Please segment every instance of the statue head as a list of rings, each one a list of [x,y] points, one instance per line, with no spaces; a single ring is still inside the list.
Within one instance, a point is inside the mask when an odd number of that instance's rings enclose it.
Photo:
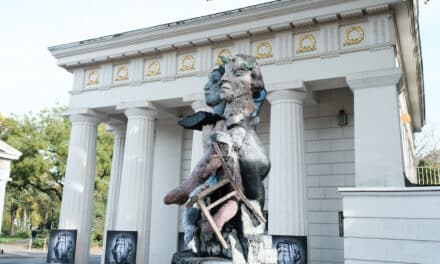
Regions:
[[[264,84],[260,70],[255,58],[251,56],[243,55],[239,54],[230,59],[222,57],[222,60],[225,64],[225,74],[223,74],[220,98],[226,101],[224,116],[228,128],[236,124],[243,123],[247,123],[250,119],[251,116],[257,109],[253,99],[259,98],[261,92],[264,88]]]
[[[204,89],[206,104],[213,107],[221,102],[220,93],[220,89],[222,82],[222,77],[225,71],[225,69],[222,64],[220,66],[212,71],[208,76],[208,82],[205,84]]]
[[[114,245],[112,249],[112,255],[115,262],[116,263],[123,263],[127,261],[131,255],[133,250],[133,244],[131,240],[127,237],[124,235],[120,235],[116,237]]]
[[[252,98],[256,99],[256,98],[260,97],[260,93],[264,88],[264,83],[260,69],[260,68],[256,61],[255,57],[241,54],[239,54],[230,59],[222,56],[222,60],[225,66],[225,72],[222,79],[222,83],[221,90],[222,96],[226,99],[230,98],[237,97],[237,93],[240,87],[242,91],[246,90],[252,94]]]

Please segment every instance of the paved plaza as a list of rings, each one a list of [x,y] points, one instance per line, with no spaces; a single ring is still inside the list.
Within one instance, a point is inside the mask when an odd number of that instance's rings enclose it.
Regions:
[[[40,249],[35,249],[27,250],[27,244],[26,240],[21,240],[9,244],[1,245],[1,247],[4,251],[4,254],[0,254],[0,264],[19,264],[30,263],[28,264],[46,263],[46,257],[47,251]],[[96,264],[100,263],[100,249],[96,248],[91,248],[91,255],[88,263],[92,264]]]

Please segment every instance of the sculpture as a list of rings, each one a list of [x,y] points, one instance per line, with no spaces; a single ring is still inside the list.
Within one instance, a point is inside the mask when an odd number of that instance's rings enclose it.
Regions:
[[[185,128],[202,130],[204,135],[204,154],[191,173],[190,177],[183,181],[181,185],[169,192],[164,198],[165,204],[182,204],[192,197],[220,181],[227,175],[231,176],[237,189],[242,192],[247,199],[255,201],[256,209],[246,203],[248,208],[240,206],[241,202],[233,197],[226,200],[214,211],[213,219],[217,228],[222,231],[223,237],[228,240],[229,248],[222,248],[213,234],[212,229],[197,207],[189,207],[184,214],[185,242],[193,252],[207,256],[221,256],[231,258],[241,258],[234,253],[240,252],[244,260],[247,256],[249,245],[244,230],[243,215],[247,213],[256,225],[261,224],[251,214],[256,212],[261,215],[261,210],[264,206],[264,188],[263,181],[270,169],[269,159],[255,131],[256,127],[259,123],[258,113],[264,101],[266,93],[260,69],[254,57],[243,55],[237,55],[230,59],[222,57],[223,65],[212,71],[208,77],[208,82],[204,88],[206,103],[213,108],[212,113],[200,112],[178,121]],[[214,191],[207,200],[224,196],[229,191],[226,186]]]

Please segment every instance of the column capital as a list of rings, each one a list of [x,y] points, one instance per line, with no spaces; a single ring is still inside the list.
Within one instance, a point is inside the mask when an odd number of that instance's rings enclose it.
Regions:
[[[106,130],[111,132],[116,136],[120,136],[125,135],[126,131],[126,121],[121,120],[114,118],[110,118],[108,122],[106,122]]]
[[[265,87],[268,92],[280,90],[306,90],[306,88],[305,84],[302,80],[298,80],[292,81],[293,80],[289,81],[280,82],[270,83],[266,83]]]
[[[78,114],[73,114],[69,116],[69,118],[72,123],[72,124],[77,123],[88,123],[93,125],[97,125],[99,124],[101,120],[98,117],[90,115]]]
[[[279,103],[288,102],[301,104],[303,99],[306,98],[307,94],[305,91],[301,90],[289,90],[285,89],[287,90],[277,90],[269,92],[266,98],[271,104],[275,104]]]
[[[210,112],[212,111],[211,107],[209,107],[206,103],[205,99],[199,99],[201,100],[196,100],[191,103],[191,105],[192,109],[196,112],[203,111]]]
[[[135,107],[136,108],[130,108],[125,110],[124,113],[127,117],[128,119],[137,118],[142,118],[153,119],[157,118],[158,114],[159,113],[155,110],[143,108],[139,108]]]
[[[352,91],[359,89],[373,88],[387,86],[396,85],[399,89],[402,79],[402,74],[400,68],[388,68],[386,69],[354,73],[353,73],[346,76],[346,80],[348,85]]]

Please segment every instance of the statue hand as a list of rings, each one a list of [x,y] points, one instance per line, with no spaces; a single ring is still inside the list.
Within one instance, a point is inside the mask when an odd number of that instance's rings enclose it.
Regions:
[[[187,244],[187,247],[194,253],[198,253],[196,245],[196,242],[194,238]]]

